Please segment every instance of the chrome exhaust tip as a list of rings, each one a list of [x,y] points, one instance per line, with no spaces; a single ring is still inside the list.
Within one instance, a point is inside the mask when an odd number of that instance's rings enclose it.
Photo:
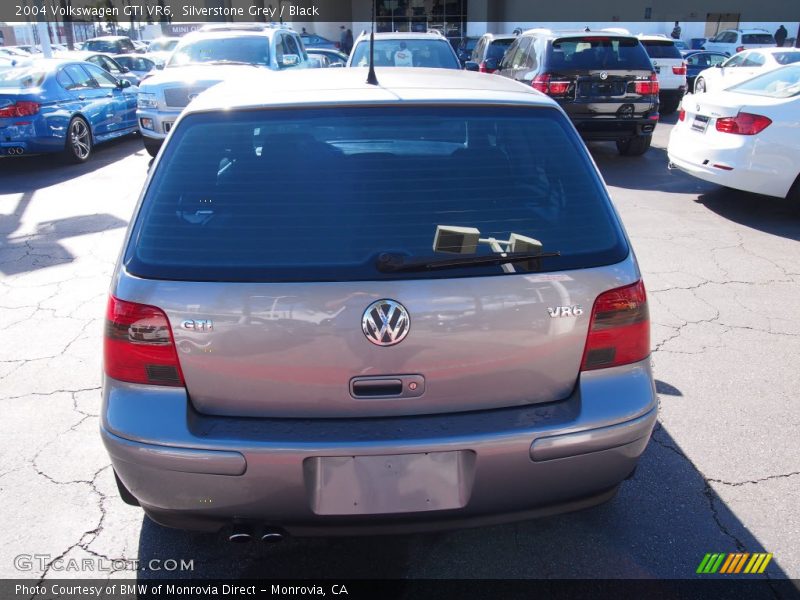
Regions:
[[[279,543],[284,540],[285,536],[282,532],[275,530],[265,530],[261,536],[261,541],[267,543],[276,544],[274,543]]]
[[[247,543],[253,541],[253,536],[252,532],[249,528],[239,524],[235,524],[231,532],[228,537],[228,541],[234,543]]]

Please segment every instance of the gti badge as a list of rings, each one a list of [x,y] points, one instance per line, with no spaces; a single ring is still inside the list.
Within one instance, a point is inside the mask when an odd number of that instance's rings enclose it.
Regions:
[[[362,330],[369,341],[378,346],[390,346],[401,342],[408,334],[410,327],[410,319],[407,310],[398,302],[388,299],[381,299],[368,306],[362,317]]]
[[[208,332],[213,331],[213,321],[210,319],[202,319],[192,320],[188,319],[181,322],[181,327],[187,330],[199,332]]]
[[[583,308],[579,305],[572,306],[564,306],[548,307],[547,310],[551,318],[568,317],[576,317],[583,314]]]

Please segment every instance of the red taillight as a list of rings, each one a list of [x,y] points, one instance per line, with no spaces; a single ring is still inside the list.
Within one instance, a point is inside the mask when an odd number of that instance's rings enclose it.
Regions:
[[[656,74],[652,73],[648,81],[635,81],[635,93],[641,95],[655,95],[659,93],[659,85]]]
[[[154,385],[181,386],[185,385],[178,359],[169,322],[164,312],[158,307],[123,301],[111,296],[107,308],[104,339],[104,369],[107,376],[123,381]]]
[[[740,52],[746,49],[745,48],[744,46],[740,46],[735,49],[736,53]]]
[[[533,88],[539,91],[552,96],[562,96],[568,93],[570,85],[570,81],[553,81],[549,73],[547,73],[538,75],[533,79],[531,84]]]
[[[762,131],[773,122],[765,116],[741,112],[735,117],[730,117],[718,118],[716,121],[716,130],[720,132],[742,135],[755,135]]]
[[[645,289],[641,280],[634,284],[604,292],[596,299],[593,307],[581,370],[591,370],[633,363],[645,359],[650,353],[650,334],[649,315]]]
[[[673,74],[678,75],[682,75],[680,76],[686,75],[687,71],[687,64],[688,63],[684,62],[679,66],[673,66],[672,68]]]
[[[491,73],[494,72],[488,69],[487,69],[485,60],[484,62],[483,60],[479,65],[479,72],[484,73]]]
[[[0,118],[32,116],[38,113],[40,106],[38,103],[29,101],[18,101],[14,104],[0,109]]]
[[[685,119],[685,110],[682,108],[681,108],[678,115],[678,120],[680,121],[684,121]]]

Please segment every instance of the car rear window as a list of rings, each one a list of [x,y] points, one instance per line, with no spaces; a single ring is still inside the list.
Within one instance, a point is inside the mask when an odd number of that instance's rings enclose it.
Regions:
[[[673,42],[667,40],[661,41],[656,41],[644,40],[642,42],[648,55],[652,58],[661,59],[681,59],[682,57],[680,52]]]
[[[37,67],[29,66],[22,66],[24,67],[12,68],[0,72],[0,88],[32,88],[40,86],[46,76],[46,72]]]
[[[574,37],[555,39],[552,43],[549,53],[551,68],[559,70],[567,70],[571,69],[580,70],[601,68],[605,69],[638,70],[652,71],[652,65],[646,52],[637,38],[620,38],[609,36],[588,35],[583,37]]]
[[[786,65],[795,63],[800,62],[800,51],[795,51],[793,52],[777,52],[773,54],[774,59],[781,65]]]
[[[389,39],[389,40],[375,40],[375,66],[414,67],[424,67],[461,69],[461,67],[448,41],[436,39]],[[351,62],[351,66],[369,66],[369,43],[362,41],[356,45]]]
[[[762,34],[742,34],[742,44],[766,44],[773,45],[776,43],[773,36],[768,33]]]
[[[102,40],[89,40],[86,44],[84,49],[89,51],[100,52],[115,53],[119,47],[119,43],[114,41]]]
[[[489,59],[493,59],[502,60],[507,50],[514,40],[512,39],[503,39],[499,40],[493,40],[488,48],[486,58]]]
[[[539,259],[541,271],[594,267],[620,262],[629,251],[605,191],[577,135],[562,114],[552,108],[416,107],[268,110],[188,115],[173,133],[156,168],[137,217],[125,258],[126,269],[143,278],[207,281],[339,281],[503,275],[500,265],[409,273],[381,273],[375,266],[381,252],[410,258],[454,256],[432,251],[437,226],[477,227],[482,237],[507,240],[512,233],[537,239],[545,252],[560,252],[562,256]],[[492,255],[490,245],[478,244],[477,254]]]

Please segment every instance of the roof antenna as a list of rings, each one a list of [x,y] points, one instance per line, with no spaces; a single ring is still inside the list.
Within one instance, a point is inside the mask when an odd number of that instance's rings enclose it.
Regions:
[[[369,52],[370,52],[369,69],[366,83],[372,85],[379,85],[374,67],[374,36],[375,30],[376,8],[376,0],[373,0],[372,5],[372,11],[371,28]]]

